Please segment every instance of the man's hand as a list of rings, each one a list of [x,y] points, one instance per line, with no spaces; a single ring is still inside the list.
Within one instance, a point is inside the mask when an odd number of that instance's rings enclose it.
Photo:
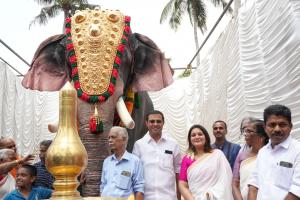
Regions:
[[[17,160],[18,164],[27,164],[31,161],[34,160],[34,156],[30,154],[26,156]]]

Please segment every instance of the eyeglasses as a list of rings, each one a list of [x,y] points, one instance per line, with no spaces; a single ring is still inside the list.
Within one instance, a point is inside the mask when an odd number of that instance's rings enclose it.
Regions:
[[[156,123],[154,122],[158,123],[162,123],[162,120],[149,120],[150,123]]]
[[[245,133],[252,134],[252,133],[256,133],[256,131],[249,129],[246,128],[242,130],[244,134]]]

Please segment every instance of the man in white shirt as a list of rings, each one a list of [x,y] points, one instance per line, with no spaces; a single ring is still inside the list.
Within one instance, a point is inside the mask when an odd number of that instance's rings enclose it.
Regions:
[[[300,142],[296,141],[295,139],[291,138],[290,133],[292,129],[291,114],[290,109],[282,105],[271,105],[264,110],[264,114],[265,130],[270,139],[269,143],[260,150],[257,157],[257,165],[249,181],[249,187],[248,200],[300,200]]]
[[[156,200],[160,199],[169,200],[173,200],[180,199],[180,194],[178,188],[178,175],[180,170],[181,158],[179,147],[177,143],[172,139],[163,134],[162,133],[164,122],[164,116],[160,111],[154,110],[147,114],[146,119],[146,125],[149,131],[144,137],[139,140],[134,144],[133,153],[139,157],[142,160],[144,168],[144,178],[145,182],[144,195],[144,200]]]

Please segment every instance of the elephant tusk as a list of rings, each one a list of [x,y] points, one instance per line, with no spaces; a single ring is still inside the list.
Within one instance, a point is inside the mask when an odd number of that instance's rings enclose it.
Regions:
[[[58,122],[53,124],[48,124],[48,128],[49,132],[54,133],[56,133],[58,130]]]
[[[135,124],[127,109],[122,97],[121,96],[118,100],[116,105],[116,109],[119,115],[121,120],[126,127],[126,128],[133,129],[135,126]]]

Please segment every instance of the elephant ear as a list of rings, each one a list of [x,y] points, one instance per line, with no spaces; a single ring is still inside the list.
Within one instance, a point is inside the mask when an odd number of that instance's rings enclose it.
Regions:
[[[65,48],[64,41],[65,36],[62,34],[50,37],[41,43],[34,55],[29,71],[25,75],[22,81],[23,87],[28,88],[33,90],[46,91],[56,91],[60,90],[65,83],[69,80],[69,67],[67,66]]]
[[[133,72],[134,74],[132,82],[133,91],[157,91],[162,89],[170,85],[173,81],[173,71],[168,61],[155,43],[151,39],[146,36],[137,33],[133,33],[129,38],[129,42],[131,50],[133,53]]]

